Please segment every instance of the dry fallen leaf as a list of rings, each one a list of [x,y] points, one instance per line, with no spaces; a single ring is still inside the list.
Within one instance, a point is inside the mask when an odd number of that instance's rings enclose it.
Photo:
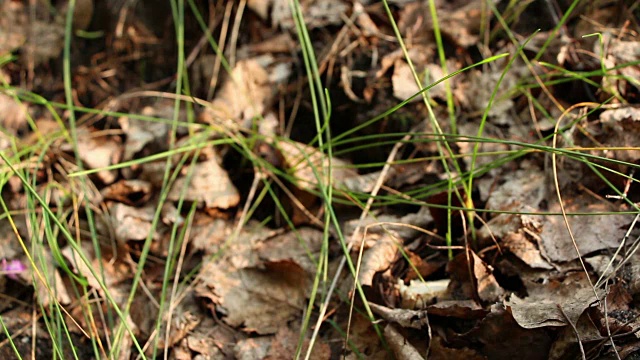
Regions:
[[[134,207],[119,203],[106,203],[109,210],[109,219],[115,234],[116,240],[122,244],[130,240],[145,240],[152,230],[151,222],[152,223],[155,211],[153,204],[148,204],[143,207]],[[155,239],[159,236],[155,231],[153,237]]]
[[[437,8],[438,22],[442,32],[455,42],[453,44],[463,47],[468,47],[477,44],[481,28],[482,21],[489,21],[492,13],[488,6],[484,6],[481,2],[469,0],[462,0],[460,1],[439,1],[433,2]],[[429,36],[433,31],[433,24],[429,6],[424,3],[416,2],[412,2],[402,7],[398,26],[403,34],[417,42],[423,42],[432,38],[424,36]]]
[[[289,327],[282,327],[272,339],[272,342],[266,360],[271,360],[295,358],[297,348],[300,335],[299,329],[293,329]],[[331,347],[323,339],[319,338],[314,342],[314,347],[311,353],[310,359],[319,360],[328,359],[332,357]],[[301,348],[301,354],[306,354],[310,341],[306,338]]]
[[[349,167],[349,163],[343,160],[336,158],[329,159],[324,153],[313,147],[301,143],[280,141],[276,145],[280,152],[285,162],[287,170],[292,177],[295,185],[300,189],[309,191],[315,190],[320,180],[325,187],[331,181],[335,188],[340,188],[346,179],[357,177],[358,175],[357,171]],[[329,177],[329,170],[331,170],[331,177]]]
[[[305,305],[307,293],[306,274],[301,268],[292,263],[279,263],[271,265],[267,264],[265,269],[248,268],[234,269],[231,264],[226,261],[209,262],[201,269],[202,284],[195,289],[198,296],[210,299],[214,303],[216,312],[221,313],[225,322],[229,325],[235,327],[240,327],[247,332],[255,332],[259,334],[273,334],[280,328],[299,316]]]
[[[481,355],[476,351],[472,349],[467,348],[447,347],[444,340],[439,336],[435,336],[430,343],[429,359],[432,360],[486,360],[486,357]]]
[[[384,329],[384,335],[386,340],[394,354],[395,358],[399,360],[424,359],[424,358],[420,353],[397,328],[397,325],[387,324]]]
[[[373,303],[370,303],[372,310],[389,322],[395,323],[405,328],[412,328],[420,330],[429,326],[428,314],[426,310],[393,309]]]
[[[504,297],[505,292],[494,277],[492,267],[486,263],[478,256],[473,252],[469,251],[469,254],[461,253],[454,257],[447,267],[447,271],[451,276],[451,284],[448,291],[452,294],[461,293],[468,299],[476,299],[486,303],[493,303],[500,300]]]
[[[195,164],[189,181],[187,184],[187,175],[178,178],[173,185],[167,197],[170,201],[179,201],[181,198],[187,201],[197,202],[204,205],[207,208],[214,208],[227,209],[236,206],[240,200],[240,196],[237,190],[231,181],[226,171],[219,164],[217,159],[212,158],[199,163]]]
[[[149,154],[155,153],[167,150],[168,146],[167,136],[169,131],[169,125],[162,122],[143,121],[126,117],[122,117],[117,120],[126,137],[123,155],[123,161],[133,160],[137,154],[141,153],[146,148]],[[147,108],[142,111],[143,115],[148,116],[154,116],[158,115],[155,108]]]
[[[601,250],[617,248],[620,244],[633,220],[634,215],[628,214],[612,214],[608,215],[594,215],[568,216],[568,221],[579,249],[582,256]],[[557,263],[570,261],[578,257],[575,247],[568,234],[564,220],[561,216],[548,216],[543,223],[543,228],[540,234],[541,244],[547,257],[552,261]],[[612,211],[611,205],[604,203],[591,204],[592,198],[588,195],[575,195],[565,206],[567,212],[607,212]],[[548,212],[560,212],[560,206],[555,202],[549,205]]]
[[[152,185],[147,181],[131,179],[133,180],[121,180],[106,187],[101,190],[101,194],[104,200],[110,200],[120,202],[126,205],[132,206],[141,205],[147,202],[150,198],[152,194]]]
[[[550,334],[544,329],[526,329],[520,326],[514,319],[510,312],[500,304],[495,304],[491,306],[491,312],[485,316],[474,329],[464,334],[474,341],[478,341],[481,345],[479,351],[489,359],[508,360],[512,359],[529,360],[544,360],[548,359],[548,354],[552,341]],[[535,349],[535,351],[523,351],[523,349]]]
[[[194,359],[215,359],[224,358],[225,354],[232,353],[234,345],[237,340],[233,331],[229,331],[228,327],[215,322],[211,317],[204,317],[197,327],[190,332],[187,336],[185,345],[189,351],[194,353]]]
[[[390,230],[389,234],[385,233],[381,237],[374,234],[369,237],[377,238],[372,246],[364,251],[358,277],[359,282],[363,285],[370,286],[373,284],[373,278],[376,273],[381,272],[389,268],[395,260],[398,253],[398,247],[401,241]]]
[[[77,128],[78,147],[78,151],[81,159],[89,169],[98,169],[105,168],[111,165],[117,164],[121,161],[123,148],[121,143],[118,137],[100,135],[93,132],[86,128]],[[104,184],[111,184],[117,179],[117,170],[101,170],[96,174]]]
[[[236,129],[237,124],[241,127],[250,128],[253,120],[265,114],[265,109],[272,100],[274,93],[266,67],[274,61],[270,55],[264,55],[256,58],[239,61],[231,72],[230,77],[224,81],[220,90],[209,106],[205,107],[204,120],[211,123],[217,123],[221,121],[228,126]],[[226,122],[231,119],[232,123]]]
[[[531,284],[527,285],[529,296],[523,299],[513,294],[505,303],[511,310],[514,318],[522,328],[531,329],[552,326],[563,326],[568,325],[568,321],[575,324],[582,313],[596,302],[596,295],[593,289],[587,281],[583,273],[569,275],[564,281],[551,281],[546,285]],[[601,299],[604,291],[598,290],[599,295]],[[563,307],[561,312],[559,306]]]

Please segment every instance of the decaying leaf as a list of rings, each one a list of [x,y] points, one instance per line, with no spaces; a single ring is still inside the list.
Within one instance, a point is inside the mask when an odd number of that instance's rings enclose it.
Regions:
[[[390,355],[388,351],[381,346],[379,341],[377,341],[377,335],[370,325],[370,319],[358,313],[351,318],[351,327],[350,340],[355,348],[362,354],[367,354],[368,359],[388,359]],[[355,360],[359,358],[357,353],[349,352],[346,356],[346,360]]]
[[[571,326],[566,326],[561,329],[552,346],[549,353],[549,359],[553,360],[571,357],[576,353],[576,348],[578,345],[578,339],[576,336],[576,330],[580,337],[579,341],[586,343],[594,341],[599,341],[603,338],[602,334],[607,332],[606,325],[602,327],[603,332],[600,332],[594,320],[594,311],[587,310],[582,314],[574,325],[575,329]],[[609,325],[609,330],[612,334],[615,333],[615,326],[612,321]],[[592,308],[591,310],[596,310]]]
[[[26,41],[27,35],[25,31],[27,16],[24,4],[20,2],[8,1],[4,1],[1,5],[3,15],[6,14],[0,18],[0,56],[9,53],[18,48]]]
[[[26,104],[17,102],[10,96],[0,93],[0,115],[0,124],[5,131],[8,131],[12,135],[17,135],[18,131],[26,129],[28,110]],[[2,76],[1,72],[0,76]]]
[[[53,260],[52,255],[44,252],[43,257],[39,262],[38,266],[40,274],[45,278],[41,278],[35,274],[22,273],[21,276],[24,280],[30,282],[34,279],[34,287],[36,290],[39,302],[44,306],[49,306],[53,302],[57,302],[63,305],[67,305],[71,303],[71,296],[64,282],[60,272],[56,267]],[[42,282],[46,280],[46,284]]]
[[[63,46],[64,34],[64,17],[58,19],[63,21],[52,21],[48,12],[34,12],[40,15],[34,18],[29,16],[30,10],[28,5],[20,2],[12,1],[3,1],[0,5],[0,13],[4,14],[0,18],[0,55],[5,55],[10,53],[21,47],[25,47],[27,51],[23,51],[22,56],[22,61],[33,60],[35,64],[41,64],[59,55]]]
[[[271,338],[264,336],[260,337],[247,338],[239,341],[235,344],[234,349],[234,357],[237,359],[262,359],[266,358],[271,344]]]
[[[241,327],[246,331],[261,334],[272,334],[297,316],[303,308],[315,272],[317,268],[315,257],[319,251],[322,243],[322,233],[313,229],[298,229],[298,233],[288,233],[276,236],[276,232],[265,232],[263,228],[249,226],[250,231],[244,232],[230,244],[221,260],[207,262],[201,270],[202,284],[196,288],[196,294],[200,297],[210,299],[218,312],[224,315],[223,319],[228,324],[235,327]]]

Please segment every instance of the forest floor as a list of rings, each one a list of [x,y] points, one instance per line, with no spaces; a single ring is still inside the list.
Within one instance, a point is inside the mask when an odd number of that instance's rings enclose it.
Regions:
[[[640,105],[640,3],[626,0],[447,1],[289,0],[51,1],[0,0],[0,337],[1,359],[428,359],[640,359],[640,206]]]

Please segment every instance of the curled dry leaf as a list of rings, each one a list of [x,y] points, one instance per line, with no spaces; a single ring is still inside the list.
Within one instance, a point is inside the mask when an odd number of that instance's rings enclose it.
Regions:
[[[502,238],[501,246],[512,253],[523,261],[532,268],[545,269],[551,270],[553,267],[542,254],[540,250],[540,238],[534,233],[527,231],[526,226],[514,232],[508,234]]]
[[[474,301],[470,300],[446,300],[444,301],[440,301],[427,307],[427,310],[429,314],[433,315],[463,319],[481,319],[485,317],[489,311],[482,307]]]
[[[373,284],[373,278],[376,273],[387,270],[395,260],[398,253],[398,246],[401,246],[401,241],[390,231],[389,233],[385,233],[380,236],[373,234],[372,238],[376,238],[374,245],[364,251],[358,277],[359,282],[363,285],[370,286]]]

